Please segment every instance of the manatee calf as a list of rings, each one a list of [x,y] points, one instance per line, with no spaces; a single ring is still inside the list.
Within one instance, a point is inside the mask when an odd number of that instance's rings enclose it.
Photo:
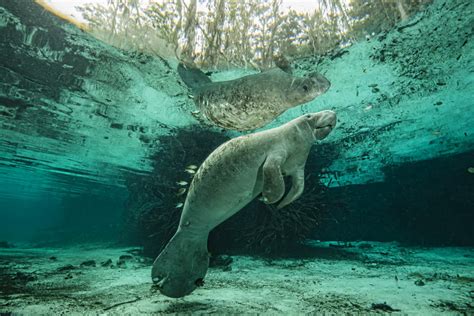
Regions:
[[[188,67],[181,63],[178,67],[178,72],[183,80],[194,91],[194,99],[199,109],[210,121],[223,128],[242,131],[255,129],[264,126],[288,109],[308,102],[327,91],[331,83],[323,76],[317,73],[311,74],[307,77],[296,77],[278,67],[267,71],[233,80],[217,82],[212,82],[203,72],[196,68]]]
[[[330,110],[301,116],[279,127],[264,131],[235,138],[223,144],[210,154],[197,171],[190,186],[177,231],[155,261],[152,270],[152,280],[161,293],[167,296],[177,298],[190,294],[194,289],[202,284],[209,265],[209,257],[207,249],[208,234],[212,229],[237,212],[256,197],[262,193],[264,203],[271,204],[279,202],[277,207],[281,208],[289,204],[302,194],[304,185],[304,167],[311,147],[314,141],[324,139],[336,125],[336,114]],[[285,189],[284,176],[290,176],[293,184],[284,198]]]

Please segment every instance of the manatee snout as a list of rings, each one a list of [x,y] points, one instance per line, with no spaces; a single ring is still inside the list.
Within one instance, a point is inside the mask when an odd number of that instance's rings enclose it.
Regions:
[[[329,88],[331,84],[330,84],[329,80],[322,75],[318,73],[313,73],[308,76],[296,78],[292,79],[288,89],[285,93],[287,101],[291,107],[311,101],[326,92]]]
[[[313,135],[316,140],[321,140],[327,137],[332,130],[336,127],[337,117],[335,112],[329,110],[325,110],[314,114],[308,114],[307,117],[313,130]]]
[[[330,88],[331,84],[329,80],[321,74],[316,72],[314,72],[310,74],[309,77],[313,82],[314,86],[315,86],[317,91],[319,91],[319,94],[323,94],[324,93]]]

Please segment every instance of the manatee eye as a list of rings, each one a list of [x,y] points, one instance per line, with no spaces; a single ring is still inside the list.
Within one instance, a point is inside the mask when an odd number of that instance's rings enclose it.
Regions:
[[[305,92],[308,92],[308,86],[307,85],[303,85],[303,87],[302,87]]]
[[[306,114],[305,117],[307,118],[311,118],[311,115],[310,114]]]

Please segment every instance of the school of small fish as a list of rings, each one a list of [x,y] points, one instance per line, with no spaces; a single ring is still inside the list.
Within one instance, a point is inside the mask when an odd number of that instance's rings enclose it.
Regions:
[[[188,189],[184,188],[180,188],[177,193],[176,195],[179,196],[183,195],[186,191]]]
[[[181,180],[179,181],[178,181],[175,183],[179,186],[181,186],[181,188],[179,188],[176,194],[177,197],[181,196],[185,194],[187,190],[186,186],[189,184],[187,181]],[[184,171],[191,175],[193,175],[195,174],[198,167],[199,166],[195,165],[192,164],[187,166],[186,167]],[[182,208],[184,205],[184,203],[180,202],[176,204],[175,208]]]

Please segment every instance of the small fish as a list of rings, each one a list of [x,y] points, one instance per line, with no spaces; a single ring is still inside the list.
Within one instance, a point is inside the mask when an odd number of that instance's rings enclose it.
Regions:
[[[474,167],[469,167],[467,170],[469,173],[474,174]]]
[[[185,168],[188,169],[194,169],[192,170],[199,168],[195,165],[191,164],[192,165],[189,165]]]
[[[178,185],[183,186],[189,185],[188,184],[188,182],[184,181],[179,181],[175,183]]]
[[[179,196],[183,195],[186,191],[186,188],[181,188],[177,191],[179,192],[175,195]]]
[[[178,203],[175,207],[175,208],[179,208],[183,207],[184,204],[180,202],[181,203]]]
[[[191,169],[185,169],[185,173],[186,172],[190,174],[194,174],[197,172],[195,170]]]

